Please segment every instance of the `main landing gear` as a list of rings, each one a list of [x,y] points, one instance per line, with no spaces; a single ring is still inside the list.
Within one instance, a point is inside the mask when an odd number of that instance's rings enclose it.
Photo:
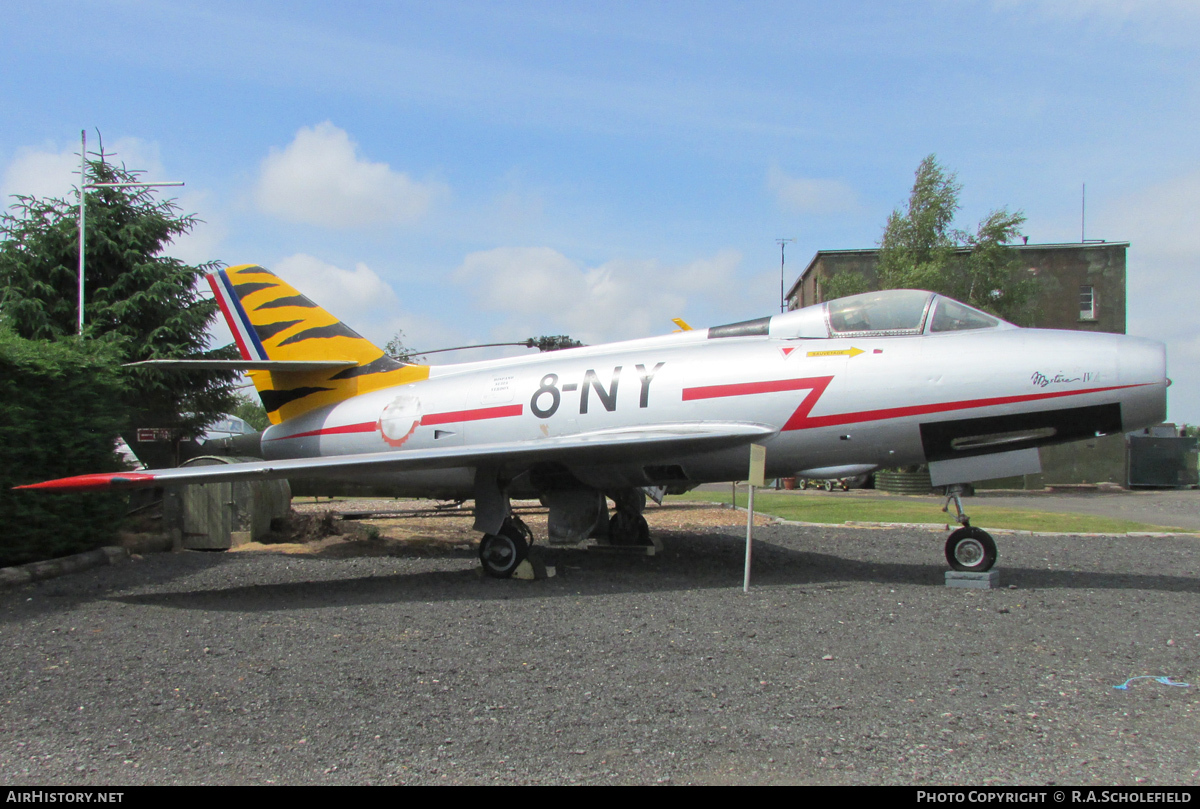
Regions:
[[[653,544],[650,538],[648,524],[642,513],[645,507],[646,495],[641,489],[625,489],[608,493],[617,509],[609,520],[609,541],[611,545],[628,546],[649,546]]]
[[[942,510],[947,513],[951,502],[955,505],[957,515],[956,520],[963,526],[950,533],[945,546],[945,555],[948,563],[952,569],[958,571],[980,573],[988,571],[994,566],[998,555],[996,543],[988,533],[971,525],[962,505],[960,497],[963,489],[961,485],[947,487],[947,501]]]
[[[530,546],[533,542],[533,534],[520,518],[513,515],[506,518],[498,534],[484,534],[480,541],[479,554],[484,571],[490,576],[497,578],[509,578],[528,555]]]

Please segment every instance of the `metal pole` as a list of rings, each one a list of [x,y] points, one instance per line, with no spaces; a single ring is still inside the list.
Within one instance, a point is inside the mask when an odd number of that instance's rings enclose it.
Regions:
[[[78,334],[82,337],[84,324],[84,290],[85,268],[85,205],[86,173],[86,130],[81,130],[81,173],[79,191],[79,248],[78,271]]]
[[[780,285],[781,301],[781,313],[785,313],[785,271],[784,267],[785,263],[785,243],[781,241],[780,243],[781,251],[781,281]]]
[[[749,486],[748,513],[745,552],[743,592],[748,594],[750,579],[751,562],[752,550],[752,533],[754,513],[754,497],[755,487],[752,482]]]
[[[752,444],[750,448],[750,462],[748,479],[749,495],[747,513],[747,526],[744,571],[743,591],[748,593],[750,578],[752,546],[752,536],[754,513],[754,495],[756,487],[765,486],[765,467],[766,449],[764,445]]]
[[[781,248],[781,262],[780,299],[781,313],[786,312],[785,283],[785,272],[784,268],[785,262],[785,253],[786,243],[797,241],[793,238],[780,238],[776,239]]]

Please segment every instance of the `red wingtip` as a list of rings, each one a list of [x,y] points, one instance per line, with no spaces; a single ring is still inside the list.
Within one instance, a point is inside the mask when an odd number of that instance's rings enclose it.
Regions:
[[[137,484],[154,480],[155,475],[146,473],[128,472],[115,473],[93,474],[70,477],[14,487],[16,489],[37,489],[53,491],[97,491],[106,490],[128,484]]]

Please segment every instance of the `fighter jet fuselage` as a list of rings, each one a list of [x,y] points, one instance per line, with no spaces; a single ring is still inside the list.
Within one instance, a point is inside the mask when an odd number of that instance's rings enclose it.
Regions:
[[[403,363],[391,358],[270,271],[250,265],[215,272],[208,279],[242,353],[242,361],[152,361],[167,367],[238,367],[249,374],[273,423],[262,437],[263,462],[81,476],[27,486],[46,490],[84,490],[267,478],[334,478],[383,483],[399,494],[473,501],[484,569],[496,576],[510,575],[533,537],[510,509],[511,496],[537,496],[549,505],[550,540],[570,542],[596,536],[619,545],[650,542],[642,510],[647,495],[747,477],[751,442],[766,447],[766,476],[846,477],[884,468],[928,464],[933,485],[948,486],[1039,471],[1038,447],[1138,429],[1163,421],[1166,411],[1165,349],[1159,342],[1121,335],[1019,328],[951,299],[920,290],[893,290],[853,296],[770,317],[631,341],[466,364],[431,366]],[[960,528],[947,541],[946,557],[959,570],[988,570],[997,558],[993,540],[967,520],[959,507]]]

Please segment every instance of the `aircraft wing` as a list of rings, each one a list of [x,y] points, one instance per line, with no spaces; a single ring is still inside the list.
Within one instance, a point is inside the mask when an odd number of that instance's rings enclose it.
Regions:
[[[415,450],[398,450],[373,453],[102,474],[83,475],[14,487],[52,491],[92,491],[256,479],[329,477],[360,472],[379,472],[462,467],[494,466],[498,468],[521,468],[537,462],[556,461],[567,463],[608,463],[654,459],[665,454],[677,455],[731,448],[767,438],[778,432],[775,427],[754,423],[728,422],[697,422],[616,428],[566,436],[470,446]]]

